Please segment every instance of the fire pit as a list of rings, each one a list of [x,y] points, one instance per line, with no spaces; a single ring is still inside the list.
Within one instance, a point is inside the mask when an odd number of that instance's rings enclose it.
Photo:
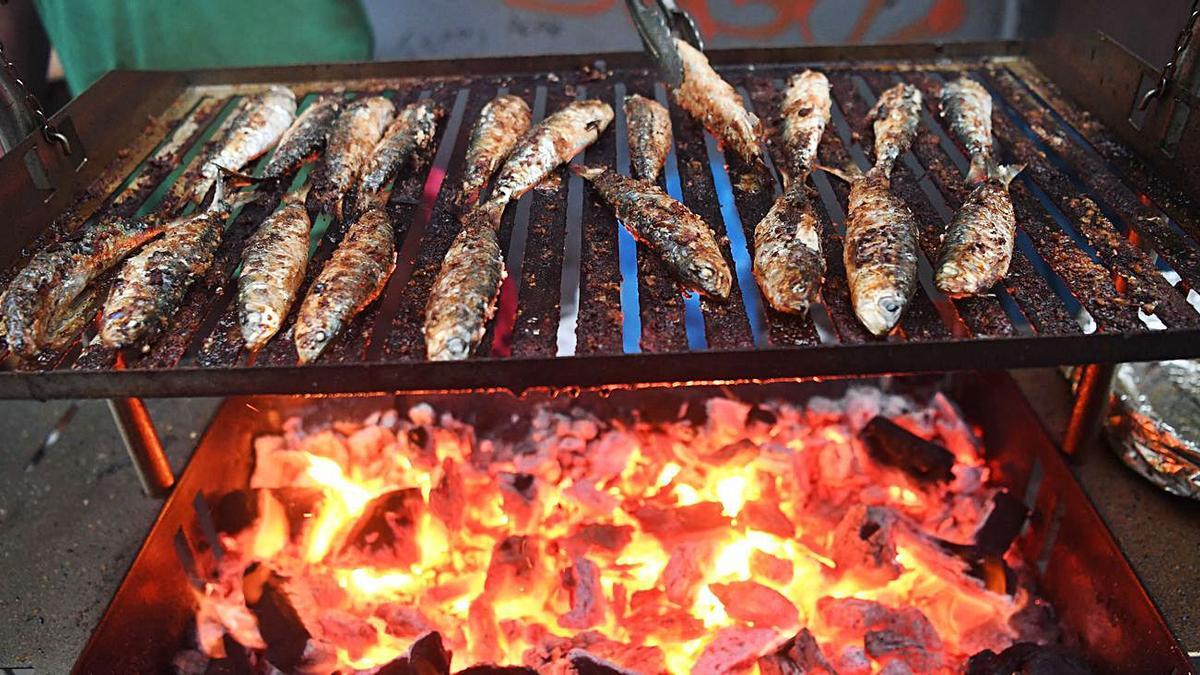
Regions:
[[[788,672],[826,663],[838,672],[939,672],[971,666],[1001,673],[1003,659],[1050,659],[1068,668],[1077,654],[1100,672],[1149,663],[1182,668],[1182,655],[1007,375],[965,377],[954,387],[941,380],[901,380],[881,390],[876,382],[656,389],[528,400],[490,394],[393,399],[249,399],[225,404],[76,669],[80,673],[158,671],[174,663],[180,672],[260,672],[268,661],[286,672],[445,672],[493,672],[497,665],[550,672]],[[1018,641],[1066,647],[1026,653]]]

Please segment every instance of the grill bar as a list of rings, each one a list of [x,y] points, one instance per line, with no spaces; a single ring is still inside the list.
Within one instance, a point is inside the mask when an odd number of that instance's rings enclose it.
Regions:
[[[533,104],[539,118],[580,97],[601,98],[619,109],[627,93],[669,100],[648,71],[621,66],[599,81],[559,62],[556,70],[492,75],[385,79],[339,85],[323,82],[297,85],[307,103],[317,92],[344,91],[347,97],[380,91],[402,105],[428,95],[447,108],[436,154],[428,166],[399,176],[388,204],[397,228],[399,264],[378,304],[367,309],[316,365],[297,367],[289,317],[279,335],[253,357],[240,348],[233,297],[242,243],[288,192],[301,189],[309,168],[280,190],[262,194],[231,216],[215,265],[190,292],[168,331],[144,353],[116,355],[93,341],[94,326],[72,348],[34,364],[9,363],[0,374],[0,396],[194,395],[199,393],[341,391],[616,384],[657,381],[799,376],[1141,359],[1195,355],[1200,315],[1187,296],[1200,276],[1200,245],[1190,237],[1192,200],[1172,192],[1082,112],[1068,104],[1024,60],[966,58],[934,64],[823,64],[833,86],[835,115],[819,150],[822,164],[865,163],[872,140],[866,112],[882,90],[901,80],[917,85],[927,97],[920,134],[895,171],[895,188],[914,211],[920,227],[922,285],[895,335],[881,340],[868,336],[854,317],[840,257],[848,186],[818,171],[813,177],[828,269],[822,300],[805,316],[783,316],[765,308],[749,269],[755,226],[777,194],[778,128],[771,128],[765,169],[728,162],[711,136],[672,103],[674,146],[662,183],[713,227],[737,282],[727,304],[685,297],[654,255],[632,241],[593,191],[564,167],[507,212],[499,233],[510,272],[496,321],[484,340],[482,358],[467,364],[425,364],[421,324],[429,288],[458,226],[454,199],[462,174],[468,134],[482,106],[499,92],[514,92]],[[965,155],[937,117],[937,93],[943,81],[966,72],[983,80],[997,101],[994,123],[1000,159],[1030,164],[1011,189],[1021,231],[1012,270],[996,297],[949,300],[933,289],[930,277],[942,230],[965,197]],[[144,213],[176,203],[209,150],[233,118],[247,88],[195,89],[151,153],[109,184],[121,186],[103,201],[105,212]],[[777,61],[769,66],[721,68],[761,118],[774,123],[786,77],[805,66]],[[623,117],[575,162],[629,168]],[[323,217],[315,223],[303,293],[335,249],[344,227]],[[58,217],[60,232],[87,219],[83,212]],[[48,224],[34,246],[60,235]]]

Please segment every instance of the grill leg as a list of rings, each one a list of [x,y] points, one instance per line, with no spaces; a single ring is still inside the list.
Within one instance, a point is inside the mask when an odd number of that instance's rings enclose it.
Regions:
[[[1063,439],[1062,450],[1069,456],[1078,458],[1082,450],[1096,438],[1104,418],[1107,413],[1116,366],[1115,364],[1089,364],[1081,367],[1079,380],[1070,419]]]
[[[142,400],[136,397],[108,399],[109,406],[119,431],[142,484],[145,494],[152,497],[166,497],[175,481],[172,471],[150,416]]]

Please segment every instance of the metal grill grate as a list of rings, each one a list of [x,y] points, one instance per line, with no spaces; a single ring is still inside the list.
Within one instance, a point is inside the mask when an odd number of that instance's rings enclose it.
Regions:
[[[820,64],[833,85],[834,117],[819,149],[822,164],[865,163],[871,142],[866,113],[880,91],[903,80],[923,90],[926,105],[918,139],[896,170],[894,186],[920,220],[921,288],[893,337],[871,338],[854,319],[840,256],[847,188],[819,172],[812,178],[819,194],[828,272],[822,299],[807,316],[784,316],[766,310],[750,272],[752,230],[775,196],[771,189],[753,189],[753,176],[727,166],[715,141],[675,105],[670,106],[676,142],[665,172],[665,187],[714,227],[736,279],[725,305],[681,295],[660,264],[621,229],[609,210],[565,167],[506,213],[500,233],[509,269],[496,318],[472,363],[426,364],[421,326],[425,299],[458,224],[450,204],[461,178],[468,133],[481,107],[499,92],[517,93],[533,105],[535,121],[577,97],[600,98],[613,104],[618,119],[576,162],[609,164],[627,172],[629,159],[620,101],[634,91],[668,103],[666,91],[644,70],[619,68],[603,80],[549,61],[550,72],[399,79],[346,84],[347,96],[380,89],[399,104],[430,95],[448,109],[435,158],[425,170],[399,178],[389,203],[398,230],[399,264],[380,300],[357,318],[317,364],[299,367],[289,325],[256,356],[242,351],[232,301],[242,242],[279,203],[282,192],[266,193],[232,215],[213,269],[189,291],[168,332],[141,354],[116,355],[92,340],[92,328],[67,350],[33,365],[10,362],[0,374],[0,397],[29,397],[331,392],[620,384],[1025,366],[1193,356],[1200,352],[1200,255],[1198,210],[1190,199],[1169,190],[1087,115],[1064,100],[1023,59],[986,57],[929,64],[870,62]],[[1001,159],[1030,167],[1011,186],[1021,234],[1011,272],[994,296],[951,300],[934,290],[930,272],[942,230],[966,195],[966,157],[935,115],[940,82],[965,72],[981,79],[995,98],[994,129]],[[197,102],[171,125],[158,147],[125,176],[104,207],[125,214],[152,211],[186,181],[203,149],[233,116],[238,88],[188,89]],[[784,80],[804,64],[776,62],[720,68],[762,118],[775,121]],[[337,228],[322,220],[314,225],[307,285],[335,248]],[[62,218],[25,249],[26,253],[79,223]],[[307,82],[302,105],[334,84]],[[287,188],[301,187],[307,168]]]

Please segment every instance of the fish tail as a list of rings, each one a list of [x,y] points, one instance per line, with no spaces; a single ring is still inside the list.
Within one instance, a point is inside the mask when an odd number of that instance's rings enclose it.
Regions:
[[[814,168],[821,170],[851,184],[862,178],[864,174],[860,168],[851,161],[840,167],[833,167],[821,164],[815,164]]]
[[[988,161],[986,169],[988,179],[994,179],[998,180],[1006,187],[1010,184],[1012,180],[1026,168],[1026,164],[1004,165],[1000,165],[993,161]]]
[[[597,178],[605,172],[605,168],[596,166],[578,165],[570,165],[570,169],[577,175],[589,181],[591,181]]]

